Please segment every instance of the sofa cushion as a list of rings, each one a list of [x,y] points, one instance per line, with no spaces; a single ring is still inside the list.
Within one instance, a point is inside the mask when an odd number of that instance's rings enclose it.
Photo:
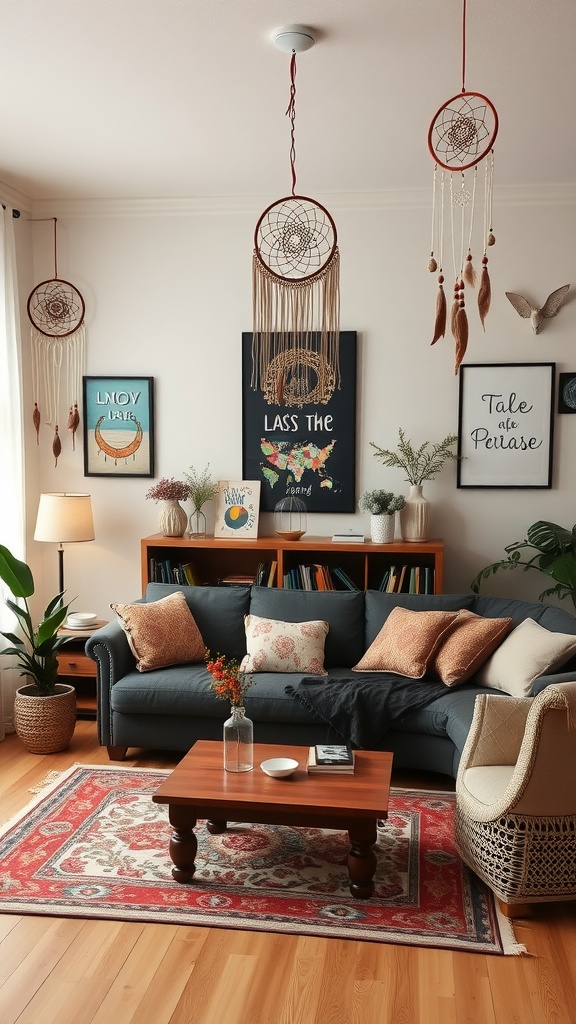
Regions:
[[[432,669],[448,687],[467,681],[484,663],[502,642],[513,627],[512,618],[490,618],[480,616],[467,610],[460,610],[451,630],[442,640],[435,654]]]
[[[477,674],[476,681],[482,685],[499,690],[517,697],[529,696],[532,691],[532,685],[537,678],[548,672],[552,673],[566,663],[576,653],[576,635],[549,631],[532,619],[528,618],[520,622]]]
[[[117,615],[136,660],[136,667],[139,673],[188,662],[198,662],[204,659],[206,645],[183,594],[178,591],[152,603],[127,604],[111,603],[110,607]]]
[[[423,678],[441,640],[452,627],[458,615],[456,611],[413,611],[407,608],[397,607],[390,613],[376,638],[353,670],[360,672],[388,672],[418,679]]]
[[[344,666],[352,667],[364,653],[364,592],[325,591],[302,591],[279,588],[253,587],[250,603],[250,614],[290,622],[321,620],[328,622],[329,630],[325,644],[325,656],[324,665],[326,669]]]
[[[367,590],[365,596],[366,615],[365,628],[365,650],[372,644],[389,615],[396,607],[410,609],[414,611],[457,611],[461,609],[474,610],[475,597],[471,594],[427,595],[388,594],[372,590]]]
[[[314,620],[298,622],[287,622],[249,614],[245,619],[247,653],[240,666],[244,672],[268,672],[289,673],[298,672],[313,675],[327,675],[324,666],[324,649],[326,636],[329,628],[328,623],[322,620]]]
[[[238,586],[228,587],[206,586],[183,586],[149,583],[145,595],[146,602],[155,601],[168,594],[178,591],[183,593],[208,649],[214,653],[221,653],[228,657],[241,660],[246,652],[244,617],[249,611],[250,587]]]

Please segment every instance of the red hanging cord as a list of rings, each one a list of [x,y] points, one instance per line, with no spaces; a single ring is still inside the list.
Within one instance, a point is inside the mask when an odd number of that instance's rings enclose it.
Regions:
[[[290,99],[286,114],[290,118],[291,124],[291,137],[290,158],[292,182],[292,196],[296,196],[296,172],[295,161],[296,157],[295,148],[295,103],[296,87],[295,83],[296,73],[296,53],[293,49],[290,66]]]

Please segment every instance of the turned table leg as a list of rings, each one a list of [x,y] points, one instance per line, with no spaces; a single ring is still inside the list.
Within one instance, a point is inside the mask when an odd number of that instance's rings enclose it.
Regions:
[[[169,820],[174,830],[169,843],[169,853],[174,866],[172,870],[172,876],[178,883],[186,883],[191,881],[195,871],[195,858],[197,850],[197,839],[194,831],[197,821],[193,809],[180,805],[169,805]]]
[[[368,898],[372,895],[374,888],[373,880],[377,864],[377,858],[373,848],[376,842],[377,836],[376,820],[360,820],[349,828],[349,834],[350,848],[348,856],[348,869],[350,881],[350,892],[354,898]]]
[[[206,825],[207,830],[210,834],[215,835],[223,833],[227,828],[227,822],[225,821],[207,820]]]

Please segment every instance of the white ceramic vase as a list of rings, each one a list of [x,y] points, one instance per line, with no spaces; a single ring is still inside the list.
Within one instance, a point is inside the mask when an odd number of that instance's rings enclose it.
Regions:
[[[395,514],[373,514],[370,518],[370,529],[372,542],[378,544],[384,544],[393,542],[395,533]]]
[[[170,537],[179,537],[183,536],[187,528],[188,522],[187,514],[177,500],[165,500],[160,515],[160,530],[163,536]]]
[[[400,512],[400,518],[402,537],[405,542],[419,542],[428,540],[430,535],[431,503],[422,495],[422,484],[412,485],[404,507]]]

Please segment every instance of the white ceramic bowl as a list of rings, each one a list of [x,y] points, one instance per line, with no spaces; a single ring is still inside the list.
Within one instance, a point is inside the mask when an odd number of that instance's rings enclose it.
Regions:
[[[73,627],[87,627],[97,621],[97,613],[87,612],[82,613],[78,612],[79,613],[69,613],[67,620],[68,624]]]
[[[266,760],[261,763],[261,769],[268,775],[274,778],[280,778],[287,777],[293,774],[299,766],[299,762],[291,758],[279,757]]]

